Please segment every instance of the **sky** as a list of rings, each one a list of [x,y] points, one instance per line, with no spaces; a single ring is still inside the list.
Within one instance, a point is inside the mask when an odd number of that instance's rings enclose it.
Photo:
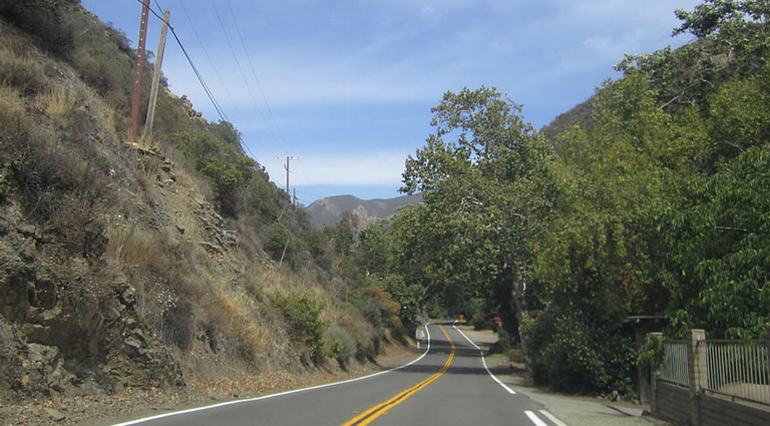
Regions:
[[[303,205],[329,195],[352,194],[362,198],[387,198],[397,196],[406,157],[421,147],[430,132],[431,107],[437,104],[445,92],[484,86],[496,88],[524,107],[524,117],[538,128],[592,95],[601,82],[618,76],[612,67],[627,53],[639,54],[690,41],[686,36],[671,38],[672,29],[677,25],[674,9],[693,9],[698,0],[421,0],[152,0],[154,9],[170,9],[170,22],[229,120],[240,130],[247,152],[265,166],[272,180],[283,188],[285,180],[284,157],[298,157],[291,164],[291,184]],[[173,93],[187,96],[209,121],[219,118],[176,43],[170,38],[162,67]],[[124,32],[136,47],[141,6],[138,0],[82,0],[83,6]],[[146,49],[156,51],[160,21],[151,16]]]

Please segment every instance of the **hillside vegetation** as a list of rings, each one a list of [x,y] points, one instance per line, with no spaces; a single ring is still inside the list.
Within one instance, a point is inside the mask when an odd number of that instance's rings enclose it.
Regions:
[[[682,25],[674,32],[690,34],[695,40],[679,48],[623,58],[617,66],[623,76],[600,86],[592,99],[540,132],[525,120],[522,108],[491,87],[447,92],[433,111],[433,129],[424,146],[406,160],[402,192],[423,195],[423,201],[359,232],[349,219],[319,231],[268,178],[262,166],[243,153],[239,135],[230,123],[206,121],[186,99],[161,90],[151,151],[126,144],[128,105],[135,56],[124,35],[98,21],[74,0],[0,1],[0,274],[0,398],[13,399],[58,393],[96,393],[130,387],[176,387],[200,378],[260,371],[310,371],[321,365],[334,370],[377,355],[388,329],[401,334],[418,312],[444,318],[463,313],[477,327],[492,327],[491,314],[502,315],[501,339],[521,346],[536,381],[564,391],[632,394],[636,358],[631,315],[667,315],[667,334],[682,337],[689,327],[705,328],[711,337],[759,337],[770,319],[770,74],[769,1],[707,0],[693,10],[676,12]]]
[[[630,315],[667,315],[667,335],[682,338],[688,328],[704,328],[714,338],[761,337],[770,318],[770,200],[767,189],[770,179],[770,1],[707,0],[690,12],[677,11],[681,24],[674,34],[688,34],[695,39],[683,47],[623,58],[617,67],[624,75],[602,85],[588,102],[539,133],[523,119],[522,108],[491,87],[447,93],[433,111],[434,130],[423,147],[407,160],[402,192],[424,194],[423,204],[404,208],[387,226],[378,225],[365,231],[353,251],[349,275],[364,274],[368,280],[380,281],[403,306],[426,306],[433,317],[463,313],[477,326],[492,326],[490,318],[495,312],[503,317],[502,338],[521,345],[536,381],[565,391],[634,393],[633,372],[637,358]]]
[[[133,84],[135,55],[125,36],[83,9],[77,0],[1,1],[0,6],[0,291],[0,399],[13,401],[42,395],[111,392],[128,387],[181,387],[192,380],[236,376],[249,372],[272,371],[302,372],[321,366],[344,369],[353,359],[372,359],[381,348],[385,325],[400,330],[399,306],[383,291],[342,281],[335,267],[339,255],[330,236],[311,228],[305,215],[271,182],[261,165],[243,153],[237,130],[227,122],[209,122],[184,97],[180,98],[163,87],[159,96],[152,149],[142,149],[127,143],[129,98]],[[143,79],[143,117],[153,64],[148,64]]]

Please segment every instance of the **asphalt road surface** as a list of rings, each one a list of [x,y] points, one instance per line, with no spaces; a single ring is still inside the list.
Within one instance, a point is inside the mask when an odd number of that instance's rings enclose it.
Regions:
[[[566,426],[564,420],[555,417],[525,395],[516,393],[497,380],[488,370],[480,351],[470,340],[451,324],[431,324],[426,327],[430,337],[428,350],[416,360],[400,368],[353,380],[256,398],[165,414],[121,424],[166,425],[336,425],[355,426],[372,424],[381,425],[483,425]]]

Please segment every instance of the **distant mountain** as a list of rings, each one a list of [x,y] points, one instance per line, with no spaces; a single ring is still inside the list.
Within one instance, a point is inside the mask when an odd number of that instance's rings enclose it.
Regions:
[[[372,223],[378,220],[393,216],[403,205],[413,205],[419,203],[422,199],[422,195],[416,194],[387,199],[381,199],[363,200],[351,195],[332,196],[315,201],[305,209],[309,213],[311,224],[315,227],[320,228],[336,225],[346,214],[353,212],[354,218],[358,224],[364,225]]]
[[[555,143],[557,135],[572,126],[578,124],[584,129],[591,127],[593,120],[592,116],[593,110],[594,97],[592,97],[577,105],[566,112],[559,115],[540,131],[550,142]]]

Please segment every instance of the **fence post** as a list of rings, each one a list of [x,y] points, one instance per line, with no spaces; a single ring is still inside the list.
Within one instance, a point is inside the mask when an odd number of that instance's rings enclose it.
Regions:
[[[707,364],[706,366],[706,358],[705,337],[705,330],[699,329],[691,329],[689,338],[687,343],[689,371],[688,372],[690,385],[689,390],[690,412],[690,424],[694,426],[701,426],[699,397],[702,386],[705,385]]]
[[[657,383],[660,372],[660,365],[650,365],[649,384],[649,400],[651,413],[656,414],[657,412]],[[659,341],[663,340],[663,332],[652,332],[647,334],[647,339],[654,339]],[[643,384],[641,387],[643,394],[645,391],[645,387]]]
[[[767,357],[767,365],[768,385],[768,390],[770,394],[770,324],[769,322],[766,326],[766,333]]]

